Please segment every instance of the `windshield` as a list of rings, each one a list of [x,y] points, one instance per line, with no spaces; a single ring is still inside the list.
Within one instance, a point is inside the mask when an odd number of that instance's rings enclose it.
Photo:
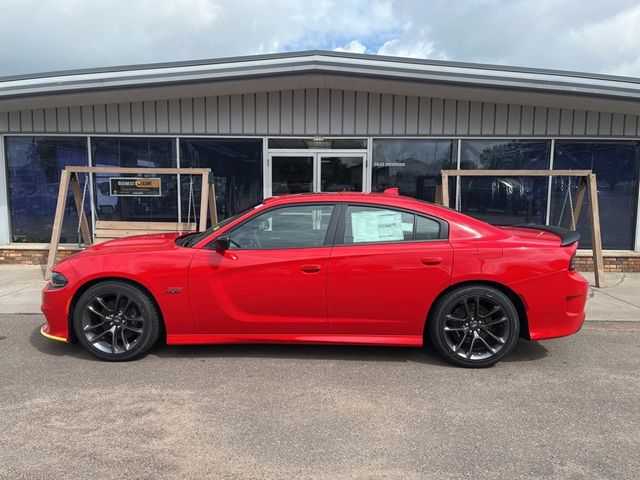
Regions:
[[[192,247],[208,236],[250,211],[262,205],[261,203],[257,203],[234,215],[225,219],[213,226],[212,226],[201,232],[196,232],[185,235],[176,239],[176,243],[181,246],[188,247]]]

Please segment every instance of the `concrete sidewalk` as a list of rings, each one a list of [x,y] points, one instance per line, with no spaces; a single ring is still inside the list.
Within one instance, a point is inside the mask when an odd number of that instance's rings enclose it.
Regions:
[[[587,320],[600,321],[640,321],[640,273],[606,273],[605,278],[607,286],[601,289],[591,286],[587,305]],[[44,285],[43,272],[45,267],[28,265],[0,265],[0,313],[39,313],[41,299],[40,292]],[[589,280],[592,286],[594,282],[593,273],[586,272],[582,274]]]

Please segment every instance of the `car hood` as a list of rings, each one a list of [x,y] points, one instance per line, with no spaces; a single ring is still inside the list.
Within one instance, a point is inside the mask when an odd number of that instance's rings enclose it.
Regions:
[[[76,255],[91,255],[107,253],[136,253],[155,252],[165,250],[174,250],[182,247],[176,246],[175,239],[183,235],[182,233],[164,233],[140,235],[111,240],[93,245]]]

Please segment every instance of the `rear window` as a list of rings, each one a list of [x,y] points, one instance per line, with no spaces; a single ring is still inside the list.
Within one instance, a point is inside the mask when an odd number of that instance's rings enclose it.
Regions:
[[[403,211],[381,207],[361,206],[351,205],[346,208],[343,244],[379,243],[428,240],[436,240],[441,238],[441,224],[436,220]]]

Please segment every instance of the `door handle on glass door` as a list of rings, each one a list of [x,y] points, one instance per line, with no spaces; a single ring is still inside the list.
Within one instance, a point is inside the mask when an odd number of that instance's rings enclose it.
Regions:
[[[426,258],[421,258],[421,263],[426,266],[433,266],[438,265],[442,262],[442,258],[440,257],[430,257]]]
[[[303,265],[302,264],[301,269],[304,273],[315,273],[320,271],[321,270],[321,266],[319,265]]]

